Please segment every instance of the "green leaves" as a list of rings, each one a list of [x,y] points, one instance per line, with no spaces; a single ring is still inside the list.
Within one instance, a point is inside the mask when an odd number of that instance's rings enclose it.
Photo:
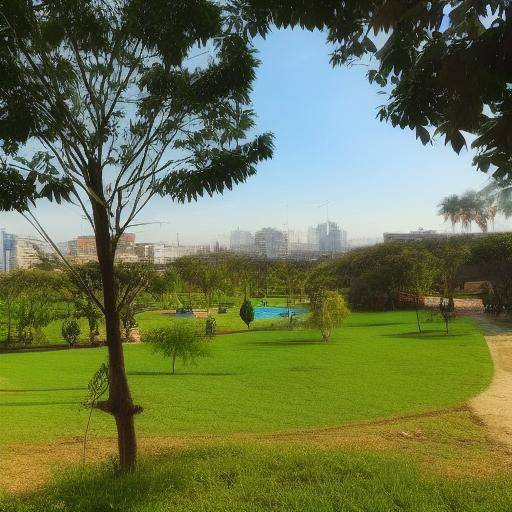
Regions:
[[[126,31],[133,37],[142,40],[144,45],[159,52],[167,66],[180,66],[187,53],[193,45],[198,44],[204,46],[212,37],[221,36],[221,10],[219,6],[208,0],[129,0],[124,10]]]
[[[182,202],[196,200],[206,192],[210,196],[216,193],[222,193],[226,188],[231,190],[234,185],[245,182],[247,178],[256,173],[255,164],[272,157],[273,151],[273,134],[263,134],[250,143],[231,149],[206,149],[197,151],[189,169],[184,169],[173,172],[156,185],[158,191],[162,196],[169,195],[172,199]]]
[[[37,152],[31,160],[20,157],[14,159],[20,166],[3,163],[0,169],[0,211],[13,211],[26,212],[31,204],[35,206],[36,201],[43,198],[51,201],[55,201],[59,204],[63,201],[69,202],[74,186],[70,178],[66,176],[59,176],[59,172],[52,163],[52,157],[44,152]],[[23,173],[19,168],[24,168]]]
[[[81,404],[87,408],[93,408],[101,397],[106,393],[109,387],[109,369],[106,363],[102,363],[87,385],[88,391],[87,395]]]

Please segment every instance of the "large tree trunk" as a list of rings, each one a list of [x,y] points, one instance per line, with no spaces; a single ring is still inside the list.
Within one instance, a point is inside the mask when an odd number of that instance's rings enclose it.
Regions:
[[[139,407],[134,406],[126,374],[121,334],[119,313],[117,309],[117,293],[114,276],[114,253],[108,220],[108,214],[105,206],[92,200],[93,217],[95,226],[96,246],[99,265],[102,278],[107,342],[109,363],[109,395],[107,401],[98,405],[101,409],[113,415],[116,422],[118,437],[119,462],[121,471],[128,471],[136,467],[137,445],[134,422],[134,415],[141,411]],[[102,186],[97,192],[100,198],[103,199]]]

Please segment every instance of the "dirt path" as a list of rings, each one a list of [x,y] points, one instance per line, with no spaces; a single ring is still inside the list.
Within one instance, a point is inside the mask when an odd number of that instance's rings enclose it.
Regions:
[[[512,453],[512,327],[483,315],[474,312],[471,316],[477,319],[484,331],[485,336],[494,364],[494,375],[490,386],[482,393],[470,401],[469,405],[477,416],[485,423],[493,439],[507,447],[508,452]]]

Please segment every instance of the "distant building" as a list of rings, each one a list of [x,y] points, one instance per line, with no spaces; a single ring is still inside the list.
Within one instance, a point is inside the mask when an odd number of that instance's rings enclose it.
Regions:
[[[179,258],[205,252],[205,248],[209,249],[206,252],[210,252],[210,246],[184,246],[169,245],[162,243],[140,243],[135,245],[135,252],[139,261],[151,263],[157,265],[164,265],[174,261]]]
[[[397,233],[399,232],[391,233],[387,232],[383,234],[384,242],[401,241],[399,242],[415,241],[419,241],[431,239],[446,239],[449,235],[445,233],[439,233],[434,230],[426,230],[419,228],[418,230],[407,233]]]
[[[337,223],[331,221],[319,224],[315,227],[310,227],[308,231],[308,244],[311,251],[320,253],[321,254],[334,254],[348,251],[347,236],[346,231],[342,230]]]
[[[255,242],[256,252],[260,255],[272,259],[276,259],[285,258],[288,253],[288,242],[286,234],[273,228],[264,228],[255,233]]]
[[[23,269],[31,268],[41,263],[41,255],[45,252],[40,245],[40,241],[36,239],[16,237],[13,251],[10,258],[10,269],[18,268]]]
[[[238,229],[236,231],[232,231],[230,237],[230,242],[229,247],[231,251],[239,253],[249,253],[254,252],[255,245],[254,241],[254,237],[252,233],[248,231],[242,231]]]
[[[74,263],[81,264],[97,261],[96,240],[94,236],[80,236],[73,240],[67,242],[67,254]],[[131,233],[124,233],[119,239],[116,252],[116,262],[138,262],[138,257],[135,251],[135,234]]]
[[[2,228],[0,231],[0,272],[9,271],[15,263],[13,259],[14,258],[14,254],[16,242],[16,235],[8,233]]]

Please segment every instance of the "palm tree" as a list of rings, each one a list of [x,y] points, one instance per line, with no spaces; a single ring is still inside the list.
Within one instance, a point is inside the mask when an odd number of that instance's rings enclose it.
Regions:
[[[482,189],[481,194],[488,202],[489,206],[494,212],[492,219],[493,223],[497,213],[501,213],[507,219],[512,217],[512,179],[493,179],[487,186]]]
[[[438,214],[443,216],[445,222],[449,219],[452,225],[452,231],[455,232],[455,226],[461,219],[460,215],[461,211],[460,199],[458,195],[454,194],[444,198],[438,206],[439,208]]]
[[[481,193],[471,190],[469,190],[460,197],[461,218],[462,226],[469,232],[471,232],[471,228],[473,221],[477,224],[483,232],[487,232],[488,228],[489,215],[487,202]]]

